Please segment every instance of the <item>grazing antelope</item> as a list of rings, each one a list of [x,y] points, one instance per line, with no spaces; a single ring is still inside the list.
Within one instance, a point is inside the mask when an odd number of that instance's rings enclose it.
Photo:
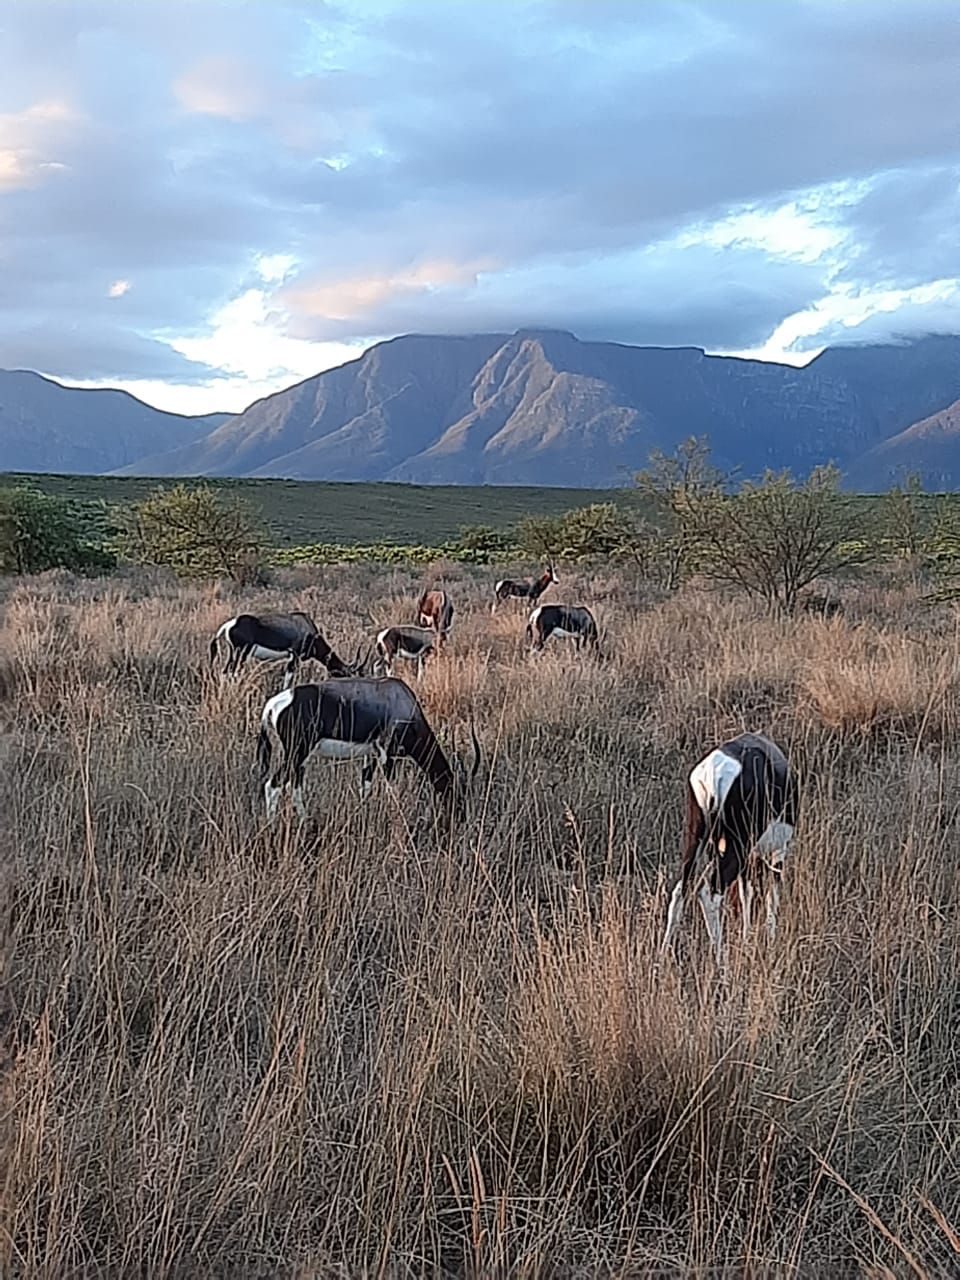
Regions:
[[[268,822],[274,823],[284,789],[291,788],[294,807],[301,820],[306,814],[302,793],[305,762],[315,752],[330,760],[362,759],[360,799],[368,798],[377,764],[390,782],[397,759],[411,759],[423,770],[440,799],[454,801],[456,774],[439,745],[414,692],[400,679],[349,678],[302,685],[278,693],[264,704],[257,744],[257,768],[264,790]],[[467,781],[472,782],[480,765],[480,745],[472,728],[474,762]],[[278,758],[272,766],[274,742],[279,746]],[[462,773],[462,767],[454,760],[454,767]]]
[[[490,612],[495,613],[499,604],[509,598],[518,598],[536,603],[551,584],[557,584],[559,581],[552,563],[537,579],[521,581],[506,579],[497,582],[495,588],[495,599]]]
[[[418,605],[418,625],[423,628],[434,628],[440,644],[451,629],[454,609],[451,599],[445,590],[439,589],[422,593]]]
[[[542,650],[548,638],[552,635],[574,639],[578,652],[585,643],[599,654],[598,628],[592,613],[587,608],[565,605],[537,606],[530,615],[526,631],[532,652]]]
[[[755,891],[765,891],[767,930],[772,938],[776,931],[782,869],[797,822],[799,798],[788,762],[780,748],[763,735],[745,732],[711,752],[692,769],[687,785],[688,813],[681,877],[671,896],[661,954],[666,952],[681,921],[685,901],[696,893],[718,963],[723,964],[723,931],[721,910],[727,891],[736,884],[742,913],[742,935],[747,937]]]
[[[390,677],[394,676],[395,664],[398,658],[416,662],[418,678],[422,679],[426,660],[437,649],[440,637],[433,629],[409,626],[385,628],[376,637],[376,650],[378,655],[373,668],[373,675],[386,673]]]
[[[301,611],[288,614],[240,615],[225,622],[220,626],[210,645],[210,663],[216,663],[219,640],[225,640],[230,650],[223,674],[237,673],[250,657],[266,662],[288,658],[283,687],[288,688],[292,684],[300,660],[313,659],[323,663],[330,675],[342,677],[361,673],[364,663],[360,661],[360,648],[352,665],[343,662],[328,644],[310,617]]]

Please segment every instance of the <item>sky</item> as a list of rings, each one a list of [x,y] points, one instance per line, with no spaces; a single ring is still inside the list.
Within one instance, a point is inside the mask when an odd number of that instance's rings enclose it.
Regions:
[[[825,346],[960,330],[960,6],[949,0],[170,0],[0,0],[0,368],[32,368],[71,384],[121,386],[160,408],[181,412],[239,411],[253,400],[359,355],[370,343],[402,333],[510,332],[521,327],[562,328],[585,340],[674,345],[804,363]]]

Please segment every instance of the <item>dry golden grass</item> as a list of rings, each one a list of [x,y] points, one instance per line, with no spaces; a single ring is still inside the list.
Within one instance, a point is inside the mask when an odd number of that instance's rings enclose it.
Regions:
[[[25,1276],[742,1275],[946,1276],[960,1271],[960,876],[960,677],[955,616],[881,584],[846,588],[844,616],[781,623],[693,590],[658,602],[611,573],[566,579],[552,597],[595,604],[609,660],[598,665],[556,645],[535,661],[522,654],[523,608],[489,614],[489,584],[461,569],[448,573],[458,612],[450,649],[427,670],[420,695],[444,742],[464,748],[473,719],[486,753],[466,822],[451,838],[434,826],[429,792],[408,766],[364,808],[356,800],[356,767],[313,764],[308,774],[309,822],[267,834],[251,770],[257,714],[281,672],[261,666],[228,683],[209,672],[207,642],[224,617],[268,606],[310,610],[346,655],[379,624],[412,619],[420,576],[364,568],[291,574],[273,590],[246,594],[136,579],[78,584],[60,574],[5,588],[0,665],[4,922],[0,931],[3,1195],[0,1216],[0,1274]],[[791,752],[803,784],[803,815],[784,894],[779,939],[733,946],[734,984],[721,992],[697,928],[687,929],[685,968],[654,967],[667,890],[677,868],[685,770],[705,748],[748,726],[772,732]]]

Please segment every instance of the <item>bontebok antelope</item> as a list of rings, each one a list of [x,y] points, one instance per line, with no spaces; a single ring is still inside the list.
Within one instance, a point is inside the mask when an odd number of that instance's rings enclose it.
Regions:
[[[426,775],[440,799],[454,800],[456,774],[439,745],[414,692],[399,679],[347,678],[297,686],[274,695],[264,706],[257,746],[258,772],[263,783],[268,821],[275,821],[283,791],[291,787],[294,807],[302,819],[306,812],[302,794],[305,762],[315,752],[330,760],[361,759],[361,799],[368,797],[378,763],[389,782],[398,759],[412,759]],[[480,765],[480,746],[472,731],[475,759],[467,781],[472,781]]]
[[[224,674],[238,672],[249,658],[266,661],[288,660],[285,674],[284,689],[292,684],[300,660],[313,659],[324,665],[330,674],[338,677],[359,674],[362,670],[359,647],[353,664],[348,664],[341,660],[322,636],[311,618],[301,611],[288,614],[240,615],[225,622],[220,626],[210,645],[210,662],[216,662],[219,640],[224,640],[230,648]]]
[[[577,650],[585,644],[599,652],[598,629],[592,613],[587,608],[564,605],[544,605],[536,608],[530,615],[526,633],[532,651],[540,651],[551,636],[575,639]]]
[[[763,735],[746,732],[707,754],[690,772],[687,789],[688,813],[681,876],[671,896],[662,952],[666,952],[681,921],[684,905],[695,893],[719,964],[723,962],[722,907],[726,893],[736,884],[739,895],[744,939],[748,934],[753,898],[758,889],[765,894],[767,929],[772,938],[776,930],[782,868],[797,821],[799,798],[787,759],[779,747]]]
[[[420,627],[433,629],[441,642],[451,628],[454,610],[451,599],[445,590],[438,589],[422,593],[418,605],[418,613],[417,620]]]
[[[522,581],[506,579],[497,582],[495,588],[495,600],[490,611],[495,613],[498,605],[508,598],[517,598],[536,603],[551,584],[555,584],[559,581],[552,564],[536,579]]]
[[[402,626],[387,628],[381,631],[376,638],[376,650],[378,655],[373,668],[374,674],[394,675],[397,658],[416,662],[418,678],[422,678],[426,660],[435,650],[439,641],[438,633],[431,628]]]

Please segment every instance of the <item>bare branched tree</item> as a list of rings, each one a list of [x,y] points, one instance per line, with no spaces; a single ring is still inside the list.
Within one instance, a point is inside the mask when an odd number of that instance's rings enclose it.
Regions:
[[[806,481],[797,484],[787,472],[767,473],[760,482],[744,482],[736,494],[713,493],[691,505],[688,531],[693,540],[698,570],[712,581],[736,587],[766,603],[774,611],[792,615],[805,588],[822,579],[875,558],[877,542],[871,529],[865,529],[865,514],[854,510],[849,498],[839,491],[839,472],[833,467],[816,468]]]
[[[684,575],[695,567],[692,562],[702,510],[706,506],[712,507],[725,491],[728,480],[710,461],[710,450],[706,438],[689,437],[672,455],[656,450],[651,453],[649,467],[635,476],[635,483],[662,531],[662,541],[658,559],[662,566],[664,585],[672,591],[678,587]]]

